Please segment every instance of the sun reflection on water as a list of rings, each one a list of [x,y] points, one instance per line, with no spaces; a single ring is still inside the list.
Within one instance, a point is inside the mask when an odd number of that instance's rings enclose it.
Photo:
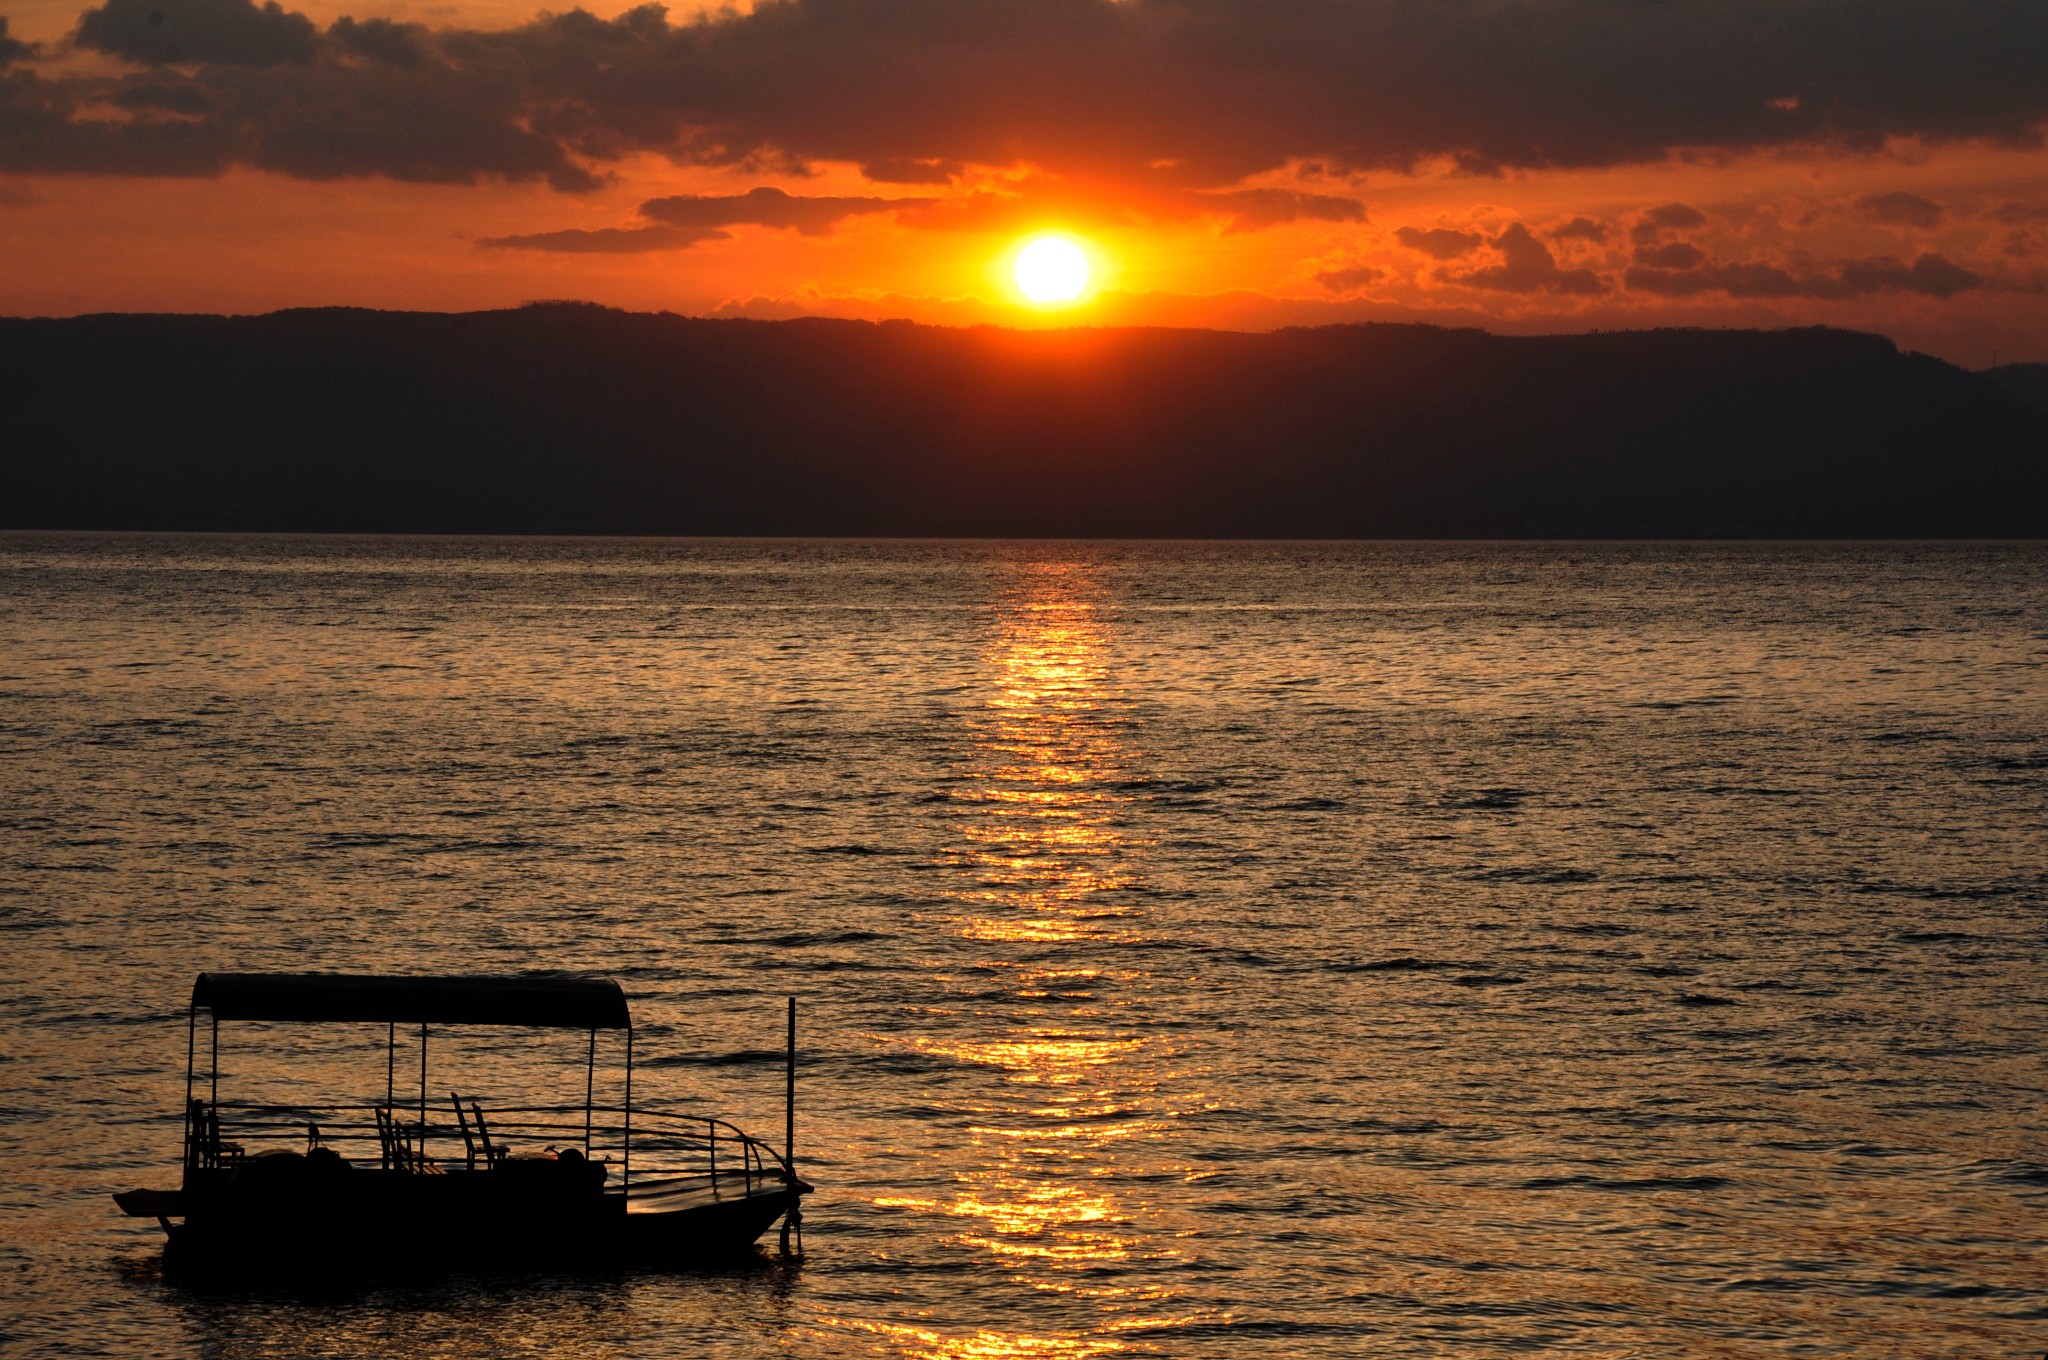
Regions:
[[[973,755],[957,800],[970,809],[956,863],[974,875],[975,887],[956,895],[970,909],[958,922],[969,938],[1043,944],[1105,934],[1107,922],[1133,917],[1136,911],[1113,896],[1136,881],[1132,855],[1141,848],[1120,824],[1119,814],[1130,801],[1122,699],[1110,680],[1111,628],[1092,597],[1095,582],[1076,564],[1034,563],[1023,568],[1023,579],[1002,611],[984,658],[992,687],[982,711],[968,723]]]
[[[985,697],[966,722],[968,740],[954,793],[952,930],[989,948],[961,1010],[979,1021],[968,1035],[911,1039],[909,1047],[1000,1074],[966,1116],[967,1154],[947,1196],[877,1200],[877,1204],[945,1216],[944,1243],[1002,1272],[1011,1286],[1083,1302],[1088,1311],[1057,1332],[990,1330],[951,1336],[912,1326],[867,1324],[895,1354],[939,1357],[1096,1356],[1127,1350],[1122,1331],[1172,1329],[1176,1320],[1156,1315],[1172,1296],[1167,1287],[1106,1278],[1106,1268],[1173,1255],[1158,1235],[1133,1226],[1147,1206],[1130,1200],[1130,1174],[1145,1168],[1172,1121],[1159,1089],[1160,1043],[1133,1024],[1151,984],[1145,973],[1069,952],[1142,941],[1143,839],[1133,832],[1129,702],[1115,684],[1111,661],[1114,632],[1089,569],[1079,563],[1019,563],[1017,580],[999,608],[984,653]]]

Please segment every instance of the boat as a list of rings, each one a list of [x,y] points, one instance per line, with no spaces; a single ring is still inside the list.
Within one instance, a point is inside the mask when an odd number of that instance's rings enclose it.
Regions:
[[[137,1189],[113,1195],[124,1214],[158,1220],[166,1235],[164,1266],[167,1277],[235,1279],[437,1273],[470,1269],[694,1265],[748,1254],[779,1220],[781,1251],[801,1250],[801,1199],[814,1188],[797,1176],[793,1160],[797,1006],[789,999],[784,1144],[780,1151],[720,1118],[633,1106],[633,1027],[626,996],[614,980],[546,974],[507,976],[412,976],[206,972],[196,978],[189,1005],[181,1178],[177,1189]],[[316,1107],[245,1104],[221,1099],[220,1026],[240,1022],[385,1026],[385,1099]],[[589,1032],[582,1105],[505,1106],[428,1081],[428,1036],[434,1026],[492,1026]],[[615,1106],[596,1101],[599,1035],[624,1036],[624,1095]],[[396,1084],[399,1027],[419,1038],[419,1081]],[[208,1019],[208,1063],[198,1071],[200,1013]]]

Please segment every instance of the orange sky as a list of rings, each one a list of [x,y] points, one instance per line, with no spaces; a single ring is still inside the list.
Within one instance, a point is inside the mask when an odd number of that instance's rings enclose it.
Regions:
[[[110,310],[257,311],[308,304],[463,310],[554,297],[701,314],[895,316],[952,324],[1162,324],[1247,328],[1402,318],[1525,332],[1664,325],[1837,325],[1876,330],[1967,365],[2048,357],[2048,160],[2039,142],[2048,82],[1998,55],[2042,27],[2038,13],[1995,0],[1941,0],[1952,20],[1984,30],[1932,59],[1911,26],[1839,70],[1790,48],[1749,92],[1729,92],[1749,71],[1696,32],[1652,28],[1742,11],[1746,0],[1677,0],[1615,30],[1597,0],[1495,0],[1490,12],[1521,11],[1528,66],[1466,6],[1468,29],[1420,32],[1376,0],[1337,22],[1371,29],[1372,43],[1332,58],[1352,29],[1319,30],[1332,6],[954,0],[940,23],[935,0],[796,0],[690,21],[682,8],[536,21],[506,0],[262,9],[246,0],[113,0],[89,12],[56,0],[0,1],[16,51],[0,93],[0,311],[24,315]],[[1025,307],[1003,271],[1020,238],[1046,229],[1069,232],[1095,256],[1099,292],[1068,308]],[[1892,58],[1926,90],[1866,74]],[[1213,101],[1172,102],[1201,77],[1216,84]]]

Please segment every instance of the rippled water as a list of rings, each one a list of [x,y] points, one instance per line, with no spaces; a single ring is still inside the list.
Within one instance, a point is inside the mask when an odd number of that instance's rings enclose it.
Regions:
[[[2035,546],[1131,545],[0,537],[0,1333],[15,1351],[186,1356],[1087,1356],[1102,1355],[2031,1356],[2047,1345],[2048,547]],[[636,1095],[723,1112],[780,1141],[780,998],[805,1008],[797,1159],[814,1182],[804,1261],[705,1275],[488,1280],[330,1296],[187,1294],[155,1275],[156,1228],[119,1218],[106,1192],[168,1179],[177,1153],[184,1000],[199,969],[504,970],[541,965],[603,971],[626,985],[642,1028]],[[348,1056],[282,1030],[227,1053],[229,1077],[274,1082]],[[382,1082],[375,1037],[355,1047],[366,1089]]]

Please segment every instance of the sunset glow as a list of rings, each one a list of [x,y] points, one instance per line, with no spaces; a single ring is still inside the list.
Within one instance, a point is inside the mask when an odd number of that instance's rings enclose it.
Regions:
[[[1521,333],[1676,326],[1868,329],[1965,364],[2048,358],[2047,89],[1999,64],[2038,39],[2036,10],[1906,0],[1877,26],[1811,0],[1765,31],[1704,0],[1640,9],[1576,1],[1414,9],[1412,20],[1377,29],[1379,7],[1225,4],[1206,17],[1148,0],[950,10],[936,28],[893,23],[882,9],[815,5],[520,10],[513,0],[464,0],[436,7],[295,0],[273,11],[250,0],[27,0],[0,11],[1,112],[23,131],[0,150],[0,289],[19,315],[155,310],[241,312],[324,305],[455,311],[566,297],[629,309],[768,319],[815,315],[956,325],[1050,325],[1084,299],[1090,324],[1262,329],[1363,321],[1416,321]],[[1058,283],[1015,268],[1050,223],[1069,247]],[[1084,117],[1073,93],[1105,92]]]

